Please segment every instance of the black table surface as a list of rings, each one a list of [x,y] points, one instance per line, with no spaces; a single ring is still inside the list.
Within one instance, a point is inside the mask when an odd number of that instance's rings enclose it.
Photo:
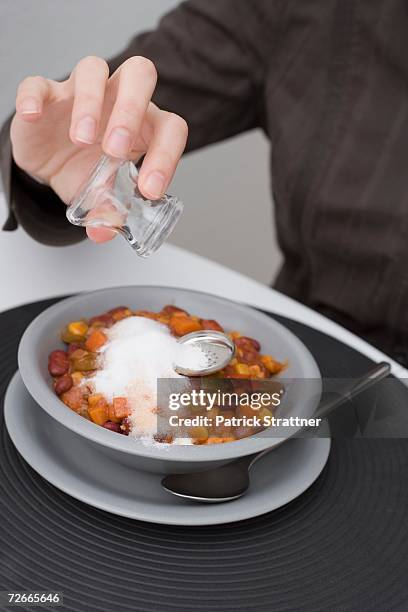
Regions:
[[[2,432],[0,456],[0,591],[45,590],[63,591],[63,609],[75,611],[224,611],[246,610],[257,611],[408,611],[408,442],[404,439],[374,439],[341,435],[334,438],[328,463],[317,481],[302,495],[286,506],[265,515],[233,524],[195,528],[149,524],[120,517],[95,509],[59,491],[32,470],[16,451],[5,429],[1,406]],[[364,373],[373,363],[365,357],[334,339],[301,324],[276,316],[309,347],[325,377],[353,377]],[[19,307],[0,314],[0,386],[1,404],[9,381],[17,367],[16,357],[18,342],[28,323],[54,300],[48,300]],[[356,420],[359,424],[367,408],[363,398],[349,406],[348,419],[331,425],[352,433]],[[405,386],[397,387],[391,402],[403,419],[406,400]]]

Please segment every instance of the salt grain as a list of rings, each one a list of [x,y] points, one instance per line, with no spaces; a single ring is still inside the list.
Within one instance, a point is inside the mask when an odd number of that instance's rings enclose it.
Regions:
[[[204,351],[197,345],[179,344],[177,353],[175,357],[177,366],[187,369],[191,370],[196,371],[202,370],[208,366],[208,358]]]

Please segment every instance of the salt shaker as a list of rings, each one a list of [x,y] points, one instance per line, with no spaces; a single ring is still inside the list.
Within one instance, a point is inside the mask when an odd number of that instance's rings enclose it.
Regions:
[[[174,196],[166,195],[159,200],[149,200],[142,195],[138,188],[138,170],[132,161],[115,159],[104,155],[99,160],[86,182],[79,190],[68,207],[66,213],[68,219],[72,224],[80,226],[109,228],[121,234],[140,257],[147,257],[157,251],[173,230],[183,210],[183,203]]]

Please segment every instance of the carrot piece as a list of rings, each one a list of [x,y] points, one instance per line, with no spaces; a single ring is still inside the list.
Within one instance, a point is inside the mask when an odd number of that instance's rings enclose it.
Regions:
[[[108,406],[105,399],[101,398],[93,404],[89,405],[88,409],[88,413],[91,420],[95,423],[99,425],[103,425],[108,419]]]
[[[95,352],[103,346],[107,340],[107,337],[101,330],[97,329],[92,332],[86,341],[85,346],[90,351]]]
[[[205,444],[209,445],[210,444],[216,444],[223,443],[232,442],[236,440],[236,438],[232,436],[220,437],[214,436],[210,436],[205,443]]]
[[[195,321],[190,318],[186,316],[180,316],[175,314],[170,317],[169,326],[171,330],[174,334],[178,336],[182,336],[192,332],[198,331],[202,329],[201,323],[199,321]]]
[[[122,397],[117,397],[113,399],[113,409],[115,417],[119,419],[125,418],[131,414],[131,411],[128,405],[127,400],[126,398]]]
[[[276,374],[280,372],[284,369],[286,364],[285,363],[281,363],[273,359],[272,356],[268,355],[261,355],[261,360],[263,364],[271,374]]]
[[[88,402],[89,406],[93,406],[97,405],[102,399],[106,404],[106,401],[103,395],[99,393],[95,394],[93,394],[88,397]]]

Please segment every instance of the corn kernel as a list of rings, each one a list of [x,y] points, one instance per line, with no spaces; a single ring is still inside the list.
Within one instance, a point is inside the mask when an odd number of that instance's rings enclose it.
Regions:
[[[72,334],[79,337],[85,336],[86,333],[88,329],[88,325],[85,322],[81,321],[75,321],[68,324],[68,332]]]
[[[261,369],[259,365],[253,365],[249,366],[250,375],[255,378],[259,378],[261,373]]]
[[[75,386],[79,384],[84,377],[82,373],[78,371],[77,372],[73,372],[71,375],[71,377],[73,381],[73,385]]]
[[[259,417],[262,421],[263,420],[267,417],[270,419],[271,419],[273,415],[271,411],[268,408],[264,407],[259,411]],[[263,424],[266,425],[266,423]]]
[[[209,434],[209,433],[206,427],[202,426],[196,426],[198,427],[193,427],[190,431],[190,436],[192,439],[194,444],[203,444],[208,440]]]
[[[250,370],[248,366],[248,365],[241,363],[237,363],[234,367],[235,370],[238,374],[248,376],[250,375]]]
[[[282,364],[276,361],[269,355],[261,355],[261,360],[264,365],[268,370],[270,373],[274,374],[279,373],[282,369]]]

